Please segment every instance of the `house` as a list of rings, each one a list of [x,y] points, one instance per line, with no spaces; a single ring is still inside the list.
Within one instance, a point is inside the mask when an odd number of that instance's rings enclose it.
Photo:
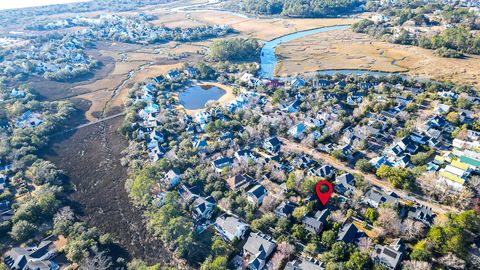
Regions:
[[[217,172],[221,172],[224,168],[227,168],[231,166],[233,162],[233,159],[228,157],[222,157],[216,160],[212,161],[212,165]]]
[[[198,76],[200,73],[200,72],[197,68],[193,67],[188,67],[185,71],[184,69],[184,74],[190,78],[194,78]]]
[[[291,81],[291,87],[294,88],[304,87],[306,84],[306,83],[303,79],[297,78],[295,78],[295,79]]]
[[[336,176],[334,190],[338,193],[343,195],[356,193],[357,189],[355,186],[355,177],[351,174],[349,173],[345,173],[341,175],[337,177]]]
[[[294,260],[287,263],[284,269],[285,270],[324,270],[326,269],[322,266],[322,262],[312,259],[303,258],[299,258]]]
[[[443,104],[438,104],[434,109],[434,113],[438,115],[444,115],[450,112],[451,107],[449,105]]]
[[[196,140],[193,142],[193,146],[201,152],[205,152],[206,151],[208,146],[208,142],[206,140],[202,139],[203,140]]]
[[[360,237],[362,233],[358,229],[353,223],[345,223],[340,229],[338,233],[337,240],[338,241],[342,241],[346,243],[353,243],[356,239]]]
[[[272,137],[268,139],[263,143],[263,148],[267,151],[272,154],[275,154],[280,150],[281,144],[280,140],[276,137]]]
[[[278,79],[271,79],[273,80],[269,80],[266,85],[268,87],[276,88],[284,85],[284,83],[279,81]]]
[[[8,269],[17,270],[28,270],[32,269],[39,270],[64,269],[70,264],[66,263],[62,264],[54,260],[57,255],[57,251],[54,242],[49,240],[45,240],[36,246],[19,247],[13,248],[8,252],[4,258],[4,262]]]
[[[237,174],[239,175],[236,175],[227,179],[227,183],[230,189],[234,191],[237,191],[243,188],[245,188],[249,186],[254,180],[254,179],[247,175],[243,175]]]
[[[180,73],[176,70],[172,70],[168,72],[166,76],[168,78],[166,79],[173,80],[177,79],[180,75]]]
[[[325,121],[321,119],[316,119],[311,117],[307,117],[306,119],[305,117],[304,124],[305,126],[311,128],[320,128],[324,126],[325,125]]]
[[[13,89],[12,89],[10,93],[10,97],[15,98],[22,98],[26,96],[26,92],[22,90],[18,90],[15,88]]]
[[[10,128],[10,124],[9,124],[8,120],[4,119],[0,119],[0,129],[8,129]]]
[[[7,185],[6,181],[7,179],[6,175],[2,174],[0,174],[0,195],[3,194],[4,191]]]
[[[307,171],[307,175],[311,176],[315,176],[323,178],[332,178],[335,172],[335,169],[331,166],[329,165],[325,165],[317,168],[313,168]]]
[[[10,209],[10,202],[6,200],[2,200],[1,202],[0,200],[0,214],[2,214],[9,211]]]
[[[293,137],[298,139],[299,138],[303,137],[304,134],[306,130],[306,126],[302,123],[299,123],[292,127],[288,130],[288,134],[289,134]]]
[[[213,197],[209,196],[205,198],[198,196],[194,196],[195,198],[192,204],[192,210],[194,219],[199,220],[206,220],[210,219],[215,205],[215,201]]]
[[[261,81],[252,74],[249,73],[244,73],[240,79],[240,81],[246,83],[249,87],[257,86],[259,85]]]
[[[257,184],[247,192],[247,200],[252,204],[257,205],[257,206],[262,204],[264,198],[267,194],[267,190],[262,186],[263,185]]]
[[[236,239],[239,240],[243,239],[245,234],[249,228],[248,224],[244,223],[239,219],[235,217],[229,216],[221,216],[216,219],[214,226],[216,230],[224,240],[231,243]]]
[[[314,234],[320,234],[323,229],[328,216],[329,216],[330,212],[328,209],[325,209],[321,211],[317,211],[313,217],[308,215],[302,218],[302,224],[304,225],[305,229],[309,231]]]
[[[374,249],[373,261],[384,266],[390,270],[394,270],[399,268],[403,255],[403,244],[401,243],[401,239],[398,239],[388,246],[376,245]]]
[[[164,177],[161,181],[163,183],[169,188],[172,188],[177,186],[180,182],[181,178],[181,174],[177,171],[173,169],[171,169],[166,173]]]
[[[377,168],[377,169],[381,167],[383,165],[390,167],[394,166],[393,165],[387,158],[383,156],[379,156],[379,157],[372,158],[369,162],[371,164]]]
[[[256,161],[258,157],[249,150],[243,149],[243,150],[236,151],[234,155],[237,160],[240,161],[244,161],[246,162],[250,160]]]
[[[16,126],[22,128],[34,128],[38,126],[43,123],[43,119],[42,121],[41,116],[39,113],[35,113],[31,111],[28,111],[24,113],[16,120]]]
[[[283,217],[286,218],[290,218],[293,212],[297,206],[295,203],[288,201],[283,201],[274,211],[274,213],[277,218]]]
[[[244,246],[243,247],[243,252],[244,256],[248,261],[247,268],[251,270],[259,270],[263,269],[269,257],[273,252],[276,247],[275,241],[269,236],[259,233],[251,233]]]
[[[428,226],[430,226],[433,222],[435,215],[432,211],[432,209],[428,207],[422,205],[418,205],[414,207],[409,208],[408,217],[410,218],[421,222]]]
[[[337,150],[341,151],[342,154],[347,157],[353,154],[353,149],[349,143],[342,145],[337,148]]]
[[[157,146],[153,148],[148,150],[148,154],[151,161],[154,162],[155,162],[163,158],[166,153],[166,149],[160,146]]]
[[[283,104],[281,110],[285,112],[292,113],[298,112],[299,108],[300,104],[301,106],[301,101],[300,99],[296,99],[296,100],[288,104]]]
[[[365,202],[372,206],[376,208],[383,204],[387,203],[397,205],[398,203],[398,197],[395,193],[391,192],[390,194],[385,193],[385,192],[374,189],[370,189],[365,195],[365,199],[364,197]]]
[[[212,118],[211,114],[205,111],[200,111],[195,114],[195,119],[197,123],[201,124],[205,124],[211,121],[212,119]]]
[[[154,80],[151,80],[155,83],[159,84],[165,81],[165,78],[161,75],[159,76],[158,76],[152,79]]]

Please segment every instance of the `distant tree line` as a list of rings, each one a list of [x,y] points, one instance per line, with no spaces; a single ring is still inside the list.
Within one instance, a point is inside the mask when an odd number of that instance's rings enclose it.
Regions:
[[[241,4],[239,5],[241,10],[248,13],[270,15],[280,14],[281,15],[293,17],[325,17],[353,13],[360,5],[362,1],[354,0],[258,0],[242,0]]]
[[[480,54],[480,35],[472,31],[480,29],[480,20],[478,20],[478,16],[466,9],[456,9],[438,4],[431,4],[423,6],[419,6],[406,3],[403,8],[390,8],[381,12],[390,19],[387,23],[376,23],[371,20],[365,19],[355,23],[352,27],[353,31],[360,33],[365,33],[373,37],[397,44],[410,45],[418,46],[424,48],[434,50],[436,54],[443,57],[456,58],[464,57],[464,54]],[[419,33],[411,33],[401,26],[410,21],[416,26],[435,25],[442,23],[448,27],[441,33],[433,35],[427,35]],[[430,20],[426,15],[436,11],[441,11],[439,19],[435,20]],[[400,27],[401,31],[395,32],[391,26]]]

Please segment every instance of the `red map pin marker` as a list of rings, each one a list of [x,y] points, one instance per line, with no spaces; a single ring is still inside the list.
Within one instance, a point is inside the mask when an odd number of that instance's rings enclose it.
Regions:
[[[320,180],[316,185],[316,190],[317,196],[324,206],[328,202],[333,191],[333,189],[332,185],[329,181],[325,180]],[[322,186],[327,186],[329,190],[323,193],[322,192],[321,188]]]

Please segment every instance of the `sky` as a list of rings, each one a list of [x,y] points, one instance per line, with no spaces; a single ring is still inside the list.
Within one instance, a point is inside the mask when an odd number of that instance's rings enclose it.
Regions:
[[[42,6],[56,4],[69,3],[76,2],[80,2],[91,1],[89,0],[0,0],[0,10],[18,8],[31,7],[38,6]]]

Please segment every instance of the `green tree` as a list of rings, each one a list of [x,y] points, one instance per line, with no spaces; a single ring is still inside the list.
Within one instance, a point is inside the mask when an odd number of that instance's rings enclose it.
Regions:
[[[378,217],[379,214],[377,210],[372,208],[367,208],[365,211],[365,218],[367,218],[371,223],[375,222],[375,221]]]
[[[355,167],[355,169],[362,172],[366,173],[370,173],[374,171],[374,167],[368,160],[364,159],[360,159],[356,162]]]
[[[369,255],[368,254],[356,251],[357,252],[352,253],[349,259],[346,263],[346,266],[348,269],[357,270],[369,269],[371,264],[371,260]]]
[[[38,228],[33,224],[25,220],[21,220],[13,224],[10,234],[14,239],[20,241],[24,241],[32,237],[38,230]]]
[[[202,264],[200,269],[203,270],[223,270],[227,269],[227,265],[228,261],[227,262],[227,257],[219,256],[221,257],[216,257],[216,258],[212,260],[211,256],[207,258],[203,264]]]
[[[324,246],[330,249],[335,242],[336,240],[336,235],[335,231],[331,230],[327,230],[329,231],[324,231],[322,235],[321,242]]]

